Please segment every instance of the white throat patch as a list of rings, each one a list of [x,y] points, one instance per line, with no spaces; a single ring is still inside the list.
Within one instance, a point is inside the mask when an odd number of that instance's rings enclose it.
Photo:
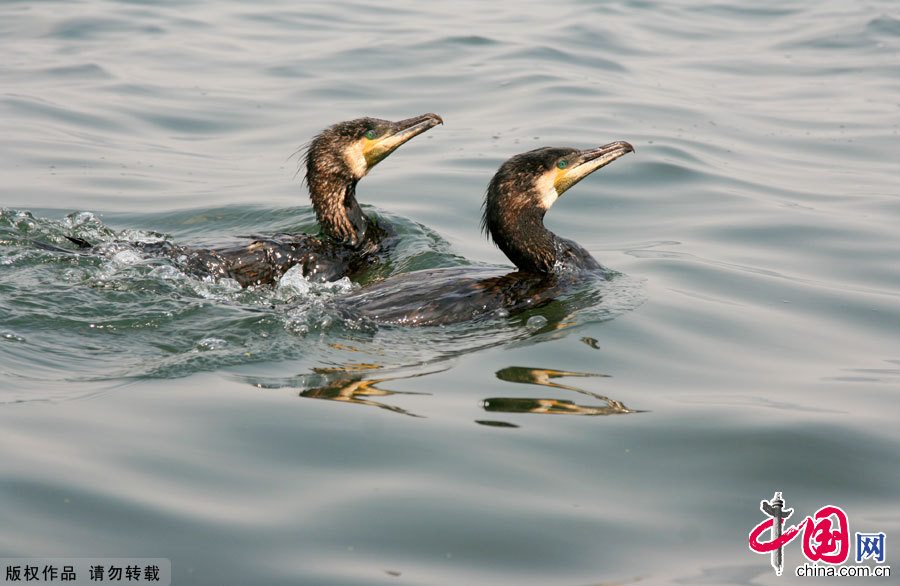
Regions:
[[[542,193],[541,198],[541,203],[547,211],[555,202],[558,199],[559,195],[555,187],[556,186],[551,186],[550,189]]]
[[[355,177],[359,180],[366,175],[368,171],[368,166],[364,154],[364,149],[366,142],[365,138],[353,143],[349,148],[344,151],[344,155],[348,166]]]
[[[556,173],[545,173],[538,181],[536,186],[539,194],[540,194],[540,202],[546,212],[555,202],[559,196],[555,186]]]

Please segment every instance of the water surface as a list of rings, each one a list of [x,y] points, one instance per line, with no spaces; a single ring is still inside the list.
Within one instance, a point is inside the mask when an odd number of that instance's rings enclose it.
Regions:
[[[797,543],[786,549],[786,576],[776,580],[767,558],[748,551],[746,534],[762,520],[758,502],[779,489],[802,516],[830,503],[846,509],[853,530],[899,534],[900,253],[897,160],[900,147],[900,16],[892,2],[646,2],[462,3],[334,2],[323,4],[260,2],[0,2],[0,337],[0,552],[4,556],[169,557],[175,584],[411,584],[782,583],[803,560]],[[398,226],[404,244],[378,277],[437,266],[510,266],[478,230],[483,190],[499,164],[513,154],[545,145],[586,147],[627,139],[637,150],[569,190],[546,216],[547,227],[582,244],[618,275],[599,303],[554,306],[522,316],[446,329],[349,328],[327,312],[328,303],[359,284],[312,285],[291,277],[277,287],[249,291],[189,277],[170,264],[121,251],[101,257],[70,257],[35,248],[28,240],[165,238],[184,243],[208,242],[233,235],[316,228],[292,153],[330,123],[366,115],[396,119],[437,111],[447,122],[403,146],[359,184],[359,200]]]

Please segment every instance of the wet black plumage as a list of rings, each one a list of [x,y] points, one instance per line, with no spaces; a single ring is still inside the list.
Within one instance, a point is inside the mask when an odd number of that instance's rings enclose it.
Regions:
[[[592,172],[634,149],[627,142],[615,142],[595,149],[583,150],[545,147],[514,156],[503,164],[490,182],[485,198],[482,228],[519,270],[513,272],[471,267],[425,270],[389,278],[358,290],[340,301],[340,306],[348,316],[365,318],[384,323],[411,325],[442,325],[475,319],[503,311],[512,314],[548,303],[573,286],[589,278],[606,276],[604,269],[584,248],[572,241],[555,235],[543,225],[543,216],[559,195]]]

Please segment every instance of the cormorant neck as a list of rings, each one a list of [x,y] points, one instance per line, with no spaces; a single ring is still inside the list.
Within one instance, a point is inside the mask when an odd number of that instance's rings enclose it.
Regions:
[[[346,244],[356,246],[364,240],[368,223],[368,219],[357,202],[355,195],[355,190],[358,180],[350,177],[330,176],[324,177],[317,175],[308,178],[311,200],[318,220],[324,233],[328,236]]]
[[[544,210],[532,205],[517,208],[489,209],[485,219],[485,226],[494,242],[515,265],[519,270],[532,273],[545,274],[552,273],[557,263],[557,255],[559,238],[543,225]]]

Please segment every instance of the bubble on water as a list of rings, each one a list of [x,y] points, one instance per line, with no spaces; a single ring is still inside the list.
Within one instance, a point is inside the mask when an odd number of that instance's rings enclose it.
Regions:
[[[546,326],[548,322],[547,318],[541,315],[534,315],[529,318],[526,323],[525,326],[528,331],[533,332],[537,331]]]

